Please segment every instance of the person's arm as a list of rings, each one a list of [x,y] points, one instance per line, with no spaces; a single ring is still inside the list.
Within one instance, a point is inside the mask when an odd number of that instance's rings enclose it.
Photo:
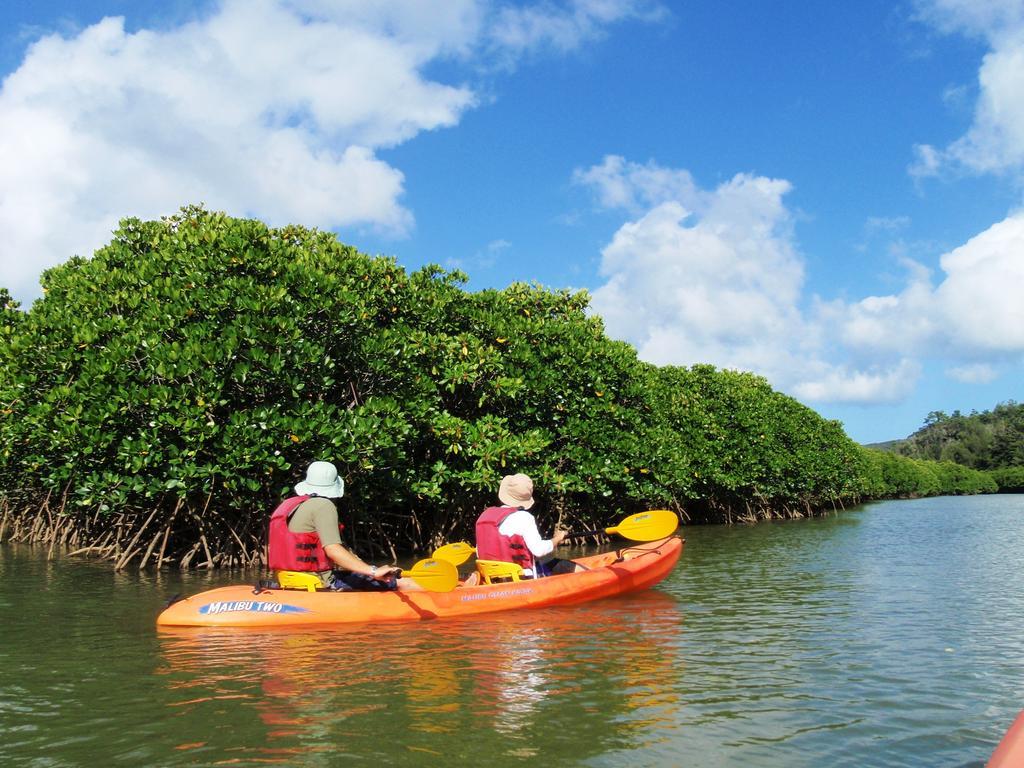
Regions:
[[[376,567],[366,563],[340,543],[337,508],[333,502],[317,499],[305,503],[314,503],[315,507],[312,513],[314,527],[328,557],[338,568],[378,579],[385,579],[398,569],[393,566]]]
[[[371,566],[339,543],[324,545],[324,550],[327,555],[340,569],[361,574],[377,579],[385,579],[398,569],[393,566]]]
[[[506,530],[504,522],[501,527],[506,535],[520,535],[535,558],[543,557],[551,553],[556,547],[560,545],[566,534],[565,531],[557,530],[551,539],[543,539],[538,530],[534,516],[527,511],[521,510],[509,516],[506,520],[510,524]]]

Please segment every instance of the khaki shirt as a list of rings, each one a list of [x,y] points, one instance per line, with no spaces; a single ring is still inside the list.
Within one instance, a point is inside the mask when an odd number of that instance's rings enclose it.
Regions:
[[[317,533],[322,546],[341,543],[338,513],[334,502],[329,499],[320,497],[313,497],[300,504],[293,512],[288,522],[288,529],[294,533]]]

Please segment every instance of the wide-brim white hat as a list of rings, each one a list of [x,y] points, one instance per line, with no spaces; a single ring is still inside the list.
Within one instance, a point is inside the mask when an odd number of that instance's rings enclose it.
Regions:
[[[313,495],[330,498],[341,498],[344,494],[344,482],[339,476],[336,468],[331,462],[317,461],[311,464],[307,470],[306,477],[304,481],[298,483],[295,487],[295,492],[299,495]]]

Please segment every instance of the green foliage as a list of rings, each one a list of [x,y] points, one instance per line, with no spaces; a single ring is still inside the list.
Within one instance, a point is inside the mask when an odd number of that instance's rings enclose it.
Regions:
[[[653,443],[657,451],[650,462],[684,498],[699,500],[710,516],[730,518],[737,512],[749,510],[759,517],[774,510],[816,508],[853,499],[859,495],[858,449],[836,422],[825,420],[791,398],[773,391],[764,379],[752,374],[716,370],[710,366],[695,366],[690,369],[669,367],[651,370],[654,405],[660,436]]]
[[[1013,466],[992,470],[988,473],[998,487],[998,491],[1002,493],[1024,493],[1024,466]]]
[[[863,495],[874,498],[887,497],[905,498],[934,495],[959,495],[996,492],[998,486],[988,473],[947,461],[940,462],[911,458],[888,452],[861,447],[863,464],[861,475],[865,482]]]
[[[481,507],[492,501],[501,475],[520,470],[534,476],[541,502],[569,523],[600,524],[623,512],[668,505],[708,520],[804,512],[875,496],[983,490],[978,473],[859,448],[833,423],[773,389],[760,377],[702,366],[660,368],[640,362],[632,346],[606,338],[600,319],[587,315],[588,295],[521,284],[473,294],[462,289],[463,276],[431,267],[409,274],[387,258],[372,258],[340,243],[330,234],[294,226],[279,229],[191,206],[161,221],[124,220],[110,243],[88,259],[75,258],[43,274],[44,296],[26,314],[0,288],[0,486],[8,496],[29,499],[47,491],[68,492],[73,512],[156,510],[184,531],[208,508],[231,530],[259,538],[269,510],[315,458],[335,461],[347,483],[345,506],[398,548],[424,547],[453,532],[466,532]]]

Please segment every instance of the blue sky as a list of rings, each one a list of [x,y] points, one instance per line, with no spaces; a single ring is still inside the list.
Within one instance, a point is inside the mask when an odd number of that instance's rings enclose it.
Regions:
[[[0,5],[0,280],[27,307],[39,294],[40,271],[101,246],[122,216],[159,217],[195,201],[235,215],[328,228],[365,252],[393,255],[408,269],[432,262],[467,272],[470,290],[525,281],[589,291],[610,335],[633,343],[643,358],[659,364],[706,364],[755,371],[866,443],[907,436],[934,410],[985,410],[1020,396],[1024,326],[1024,0],[916,0],[848,3],[616,0],[562,2],[253,0],[145,2],[16,0]]]

